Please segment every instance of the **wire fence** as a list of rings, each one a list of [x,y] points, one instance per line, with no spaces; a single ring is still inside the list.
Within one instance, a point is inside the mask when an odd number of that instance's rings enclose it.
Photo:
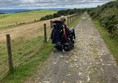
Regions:
[[[14,67],[17,67],[21,65],[26,64],[30,61],[31,58],[36,57],[33,55],[37,52],[40,52],[40,49],[43,43],[47,43],[50,39],[51,29],[52,25],[52,21],[56,19],[51,19],[53,20],[48,20],[46,23],[45,21],[37,22],[36,25],[33,23],[33,25],[31,24],[29,24],[33,27],[31,27],[27,25],[26,26],[21,28],[22,29],[17,29],[19,30],[18,32],[16,28],[16,31],[10,32],[12,33],[7,32],[6,36],[4,35],[3,39],[1,36],[0,45],[0,79],[5,76],[8,71],[11,72],[15,71],[14,70]],[[67,20],[66,22],[67,26],[69,24],[77,18],[78,14],[75,14],[67,16]],[[35,26],[33,26],[34,24]],[[38,24],[39,23],[41,24]]]

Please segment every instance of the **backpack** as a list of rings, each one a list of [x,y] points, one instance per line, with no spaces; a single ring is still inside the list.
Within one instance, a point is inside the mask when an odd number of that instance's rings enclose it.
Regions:
[[[64,41],[62,40],[63,38],[63,30],[62,25],[63,27],[63,22],[59,21],[53,21],[53,25],[52,29],[51,38],[53,44],[60,42]]]

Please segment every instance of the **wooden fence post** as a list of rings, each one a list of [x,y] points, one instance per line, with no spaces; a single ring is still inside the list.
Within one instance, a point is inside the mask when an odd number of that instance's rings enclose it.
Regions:
[[[73,16],[73,22],[74,20],[74,14]]]
[[[71,20],[72,18],[71,23],[73,20],[73,14],[71,17]]]
[[[44,43],[48,42],[47,41],[47,33],[46,28],[46,24],[44,24]]]
[[[6,34],[6,39],[7,47],[8,55],[8,59],[9,71],[12,72],[13,72],[13,63],[12,58],[11,45],[11,41],[10,34]]]
[[[75,19],[75,14],[74,16],[74,21]]]
[[[69,17],[67,17],[67,26],[69,23]]]
[[[69,17],[69,23],[71,23],[71,14]]]
[[[53,26],[53,21],[51,19],[50,24],[50,28],[54,27]]]

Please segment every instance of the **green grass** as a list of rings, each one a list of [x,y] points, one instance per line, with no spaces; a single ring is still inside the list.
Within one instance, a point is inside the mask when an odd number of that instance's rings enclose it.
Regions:
[[[13,59],[14,67],[19,67],[17,66],[23,65],[30,62],[32,60],[31,58],[35,57],[34,55],[38,50],[39,52],[39,48],[40,49],[42,45],[43,39],[42,37],[39,37],[35,38],[31,39],[33,40],[28,40],[20,38],[12,41],[12,51]],[[1,51],[0,52],[0,56],[1,54],[0,59],[0,72],[1,76],[0,74],[0,79],[2,79],[2,78],[6,73],[4,72],[8,71],[8,69],[7,62],[8,64],[7,57],[8,59],[7,54],[6,44],[4,43],[0,43],[0,50],[3,50]]]
[[[13,58],[14,68],[14,72],[12,73],[6,72],[6,73],[3,71],[8,71],[7,60],[7,53],[5,45],[5,43],[1,43],[0,46],[0,50],[4,50],[1,52],[0,51],[1,56],[0,57],[0,64],[3,64],[1,65],[0,66],[0,73],[3,74],[4,78],[2,77],[0,77],[0,83],[23,83],[24,80],[31,76],[33,76],[31,75],[37,71],[37,66],[38,68],[40,64],[41,66],[41,62],[42,63],[48,58],[50,53],[51,53],[53,46],[51,43],[52,42],[44,43],[43,42],[43,37],[38,37],[28,40],[20,38],[12,41],[12,48]],[[79,21],[79,16],[76,20],[69,24],[69,27],[75,26]],[[4,67],[6,68],[3,68]]]
[[[94,23],[97,29],[100,33],[102,37],[104,40],[104,41],[109,49],[113,55],[117,62],[118,65],[118,41],[117,43],[116,39],[110,37],[110,35],[105,28],[101,26],[98,20],[93,20]]]
[[[32,60],[31,61],[27,63],[14,68],[14,72],[12,73],[8,73],[8,75],[0,82],[7,83],[22,83],[25,78],[26,80],[26,78],[31,76],[37,69],[37,64],[38,66],[39,62],[42,62],[46,60],[47,58],[48,56],[49,58],[49,55],[52,49],[52,45],[49,43],[45,43],[47,44],[43,44],[42,47],[41,49],[40,47],[40,51],[38,51],[33,55],[36,57],[32,57],[32,58],[28,60]]]
[[[79,20],[79,17],[77,17],[77,19],[73,21],[73,22],[68,25],[70,28],[73,27],[77,26],[75,25],[78,24]]]
[[[35,22],[33,21],[38,20],[43,16],[55,13],[56,12],[58,11],[50,10],[37,10],[35,11],[23,12],[19,13],[9,14],[0,14],[0,29],[8,28],[12,27],[9,25],[15,25],[13,26],[20,24],[20,23],[24,23]]]

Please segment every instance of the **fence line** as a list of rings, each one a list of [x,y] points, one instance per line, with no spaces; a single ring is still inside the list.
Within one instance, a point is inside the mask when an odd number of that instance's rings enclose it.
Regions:
[[[8,55],[8,59],[9,71],[12,72],[13,72],[14,67],[13,69],[12,53],[11,40],[10,34],[6,34],[6,39],[7,47]],[[67,25],[71,23],[72,22],[77,18],[78,14],[72,14],[74,15],[67,16]],[[44,24],[44,29],[43,27],[44,31],[44,43],[47,43],[49,40],[47,40],[48,36],[47,35],[47,26],[48,25]],[[50,24],[50,30],[53,26],[53,21],[51,19]],[[49,38],[50,39],[50,35]],[[50,33],[49,32],[49,34],[50,34]]]
[[[77,18],[78,14],[73,14],[75,15],[71,15],[67,17],[67,25],[71,23]],[[50,36],[47,36],[47,27],[45,23],[44,26],[44,41],[45,43],[49,41],[50,40]],[[51,30],[53,26],[53,22],[54,21],[50,20],[50,32]],[[51,34],[52,33],[50,33],[50,34]]]

